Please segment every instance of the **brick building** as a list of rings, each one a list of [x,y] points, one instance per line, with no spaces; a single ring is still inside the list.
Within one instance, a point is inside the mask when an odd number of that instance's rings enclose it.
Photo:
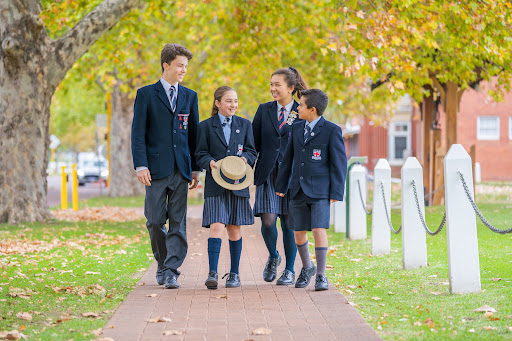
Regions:
[[[482,181],[512,181],[512,92],[505,95],[503,102],[495,102],[487,93],[489,83],[482,82],[478,91],[469,89],[464,92],[461,100],[457,123],[457,133],[458,143],[462,144],[469,153],[471,145],[475,145],[476,155],[475,160],[480,164],[481,176]],[[368,168],[371,173],[379,158],[387,158],[391,166],[393,176],[399,177],[401,167],[408,156],[415,156],[421,161],[423,157],[422,153],[422,134],[419,108],[408,96],[404,96],[398,106],[397,110],[392,119],[386,126],[376,127],[368,120],[360,117],[354,118],[343,127],[348,156],[368,155]],[[442,143],[445,144],[444,129],[444,114],[440,104],[440,125],[443,132]]]

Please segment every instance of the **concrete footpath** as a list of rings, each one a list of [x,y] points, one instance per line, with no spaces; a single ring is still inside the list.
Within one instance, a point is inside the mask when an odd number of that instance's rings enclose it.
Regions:
[[[243,227],[243,249],[240,268],[242,287],[226,289],[224,281],[220,277],[229,270],[230,264],[228,239],[224,235],[219,263],[219,289],[209,291],[204,285],[208,272],[207,240],[209,231],[201,227],[201,207],[193,206],[189,208],[188,229],[189,255],[182,266],[179,281],[181,287],[177,290],[164,289],[155,282],[156,262],[152,265],[110,319],[99,339],[120,341],[139,340],[335,340],[380,340],[380,338],[342,294],[332,284],[329,291],[314,292],[314,277],[310,286],[304,289],[276,285],[263,280],[262,273],[268,254],[261,236],[258,217],[255,225]],[[296,257],[295,274],[300,272],[300,258]],[[278,269],[278,277],[284,268],[284,260]],[[283,255],[281,238],[279,250]],[[152,322],[159,319],[164,322]]]

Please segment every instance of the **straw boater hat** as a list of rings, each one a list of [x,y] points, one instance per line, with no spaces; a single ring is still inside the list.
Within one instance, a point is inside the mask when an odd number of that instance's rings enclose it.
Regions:
[[[218,185],[230,190],[241,190],[247,188],[254,181],[254,172],[250,165],[246,164],[242,158],[235,156],[228,156],[216,162],[217,168],[212,168],[211,174]]]

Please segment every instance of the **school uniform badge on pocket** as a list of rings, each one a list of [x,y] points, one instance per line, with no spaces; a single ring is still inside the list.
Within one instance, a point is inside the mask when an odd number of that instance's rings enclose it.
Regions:
[[[289,115],[287,122],[288,125],[292,125],[295,119],[297,118],[298,114],[294,111],[292,111]]]
[[[313,149],[313,153],[312,158],[313,160],[317,160],[317,161],[322,159],[321,156],[321,150],[319,149]]]
[[[242,155],[243,149],[243,145],[241,144],[239,144],[238,147],[237,155],[240,156]]]
[[[180,129],[182,129],[186,130],[188,126],[188,122],[189,114],[178,114],[179,119],[180,123]]]

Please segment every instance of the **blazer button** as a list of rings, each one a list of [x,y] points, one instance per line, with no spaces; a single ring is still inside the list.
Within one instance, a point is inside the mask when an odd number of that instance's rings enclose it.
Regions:
[[[302,161],[301,166],[304,166],[304,162],[303,163]]]
[[[175,143],[174,146],[175,147],[176,147]]]
[[[176,133],[176,130],[173,130],[173,133]]]
[[[303,180],[303,176],[300,176],[300,180]]]
[[[277,152],[279,152],[279,149],[276,149]]]
[[[305,149],[302,149],[302,152],[305,152]]]
[[[228,154],[230,151],[231,150],[227,150]]]

